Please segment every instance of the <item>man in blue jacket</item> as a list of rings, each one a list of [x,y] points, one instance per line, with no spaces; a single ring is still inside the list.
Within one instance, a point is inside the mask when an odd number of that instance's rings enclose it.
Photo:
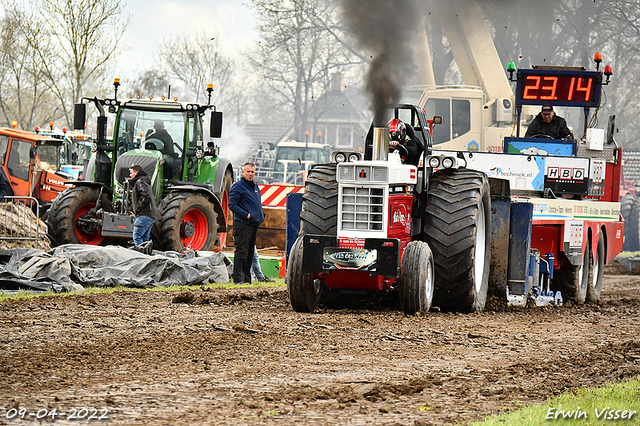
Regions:
[[[233,280],[235,284],[251,283],[251,267],[255,246],[258,227],[262,224],[264,217],[261,202],[261,194],[258,185],[254,182],[255,166],[251,163],[244,163],[242,170],[242,178],[232,186],[229,196],[229,207],[233,214],[233,236],[235,249],[234,260]]]

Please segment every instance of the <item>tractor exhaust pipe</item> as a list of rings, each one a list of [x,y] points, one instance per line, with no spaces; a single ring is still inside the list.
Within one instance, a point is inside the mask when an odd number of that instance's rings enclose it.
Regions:
[[[373,127],[373,151],[372,160],[387,161],[388,157],[389,141],[388,137],[388,132],[386,127]]]

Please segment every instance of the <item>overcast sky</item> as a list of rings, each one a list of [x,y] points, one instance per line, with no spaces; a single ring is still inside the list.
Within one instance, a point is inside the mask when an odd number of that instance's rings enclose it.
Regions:
[[[154,61],[154,52],[165,37],[191,35],[198,31],[204,31],[206,35],[217,36],[221,50],[228,55],[233,55],[239,50],[252,45],[256,37],[253,18],[251,12],[241,0],[193,0],[186,2],[179,0],[127,0],[125,12],[131,15],[131,23],[121,42],[129,49],[120,54],[119,69],[137,70],[151,67]]]

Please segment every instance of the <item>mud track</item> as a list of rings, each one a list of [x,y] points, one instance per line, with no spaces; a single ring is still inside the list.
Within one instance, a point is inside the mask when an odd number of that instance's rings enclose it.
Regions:
[[[67,414],[84,407],[108,413],[108,421],[92,421],[87,423],[188,425],[211,424],[352,424],[419,425],[460,423],[516,408],[519,403],[536,403],[563,391],[640,375],[639,278],[634,276],[606,276],[600,304],[511,310],[497,309],[469,315],[432,312],[422,317],[405,317],[397,306],[368,305],[325,310],[309,315],[291,312],[284,288],[215,290],[176,292],[133,292],[9,301],[0,304],[0,424],[38,424],[34,416],[9,420],[5,416],[13,408],[33,413],[43,409]],[[55,424],[87,424],[58,415]]]

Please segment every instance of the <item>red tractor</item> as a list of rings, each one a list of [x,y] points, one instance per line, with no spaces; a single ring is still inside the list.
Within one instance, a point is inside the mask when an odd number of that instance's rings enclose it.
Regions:
[[[333,155],[337,163],[314,166],[308,173],[300,218],[300,236],[291,249],[286,276],[292,306],[295,311],[310,312],[316,308],[322,297],[333,290],[376,291],[398,286],[403,311],[408,314],[429,311],[434,293],[438,298],[434,302],[444,309],[470,311],[482,310],[485,306],[488,285],[491,233],[491,219],[489,181],[484,173],[471,170],[451,168],[457,164],[455,156],[443,157],[444,169],[436,173],[425,154],[431,154],[432,147],[428,121],[422,108],[408,105],[393,108],[393,116],[406,122],[407,134],[419,144],[419,157],[428,160],[417,164],[402,164],[399,154],[388,153],[388,135],[386,127],[373,127],[368,136],[364,162],[357,153]]]

